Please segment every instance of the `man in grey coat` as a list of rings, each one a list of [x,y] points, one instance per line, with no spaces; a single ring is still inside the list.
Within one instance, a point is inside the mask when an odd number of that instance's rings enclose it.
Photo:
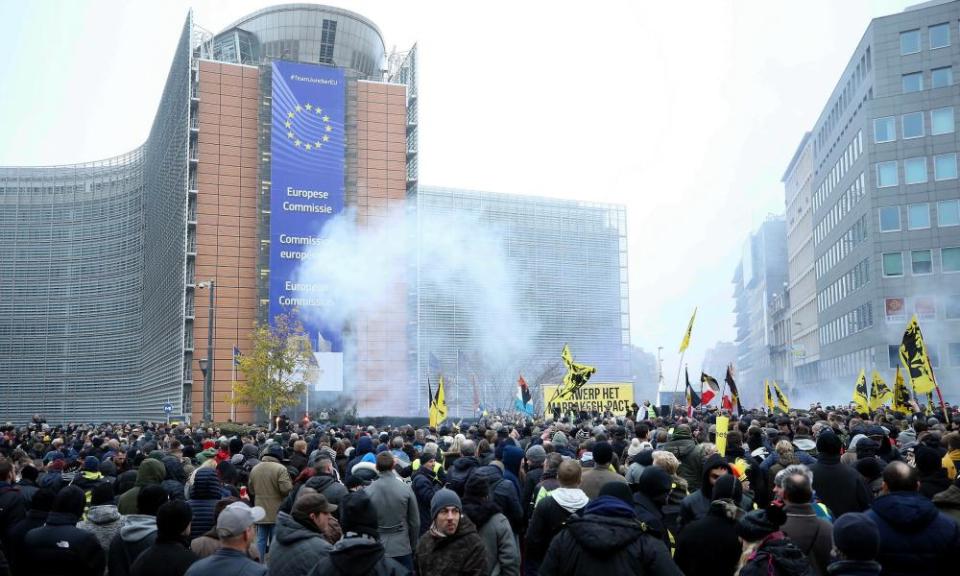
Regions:
[[[785,469],[781,487],[787,521],[781,529],[804,553],[808,559],[815,576],[826,576],[833,546],[831,523],[817,516],[812,504],[813,494],[812,486],[814,474],[803,464],[790,465]]]
[[[377,455],[376,464],[379,478],[364,489],[377,512],[379,534],[385,550],[385,556],[393,559],[412,571],[413,567],[413,552],[416,548],[419,534],[419,512],[415,495],[411,487],[404,482],[394,471],[394,456],[387,450]]]
[[[268,576],[307,576],[320,560],[328,556],[332,547],[323,536],[329,523],[331,513],[336,510],[337,506],[330,504],[322,494],[312,493],[302,493],[295,502],[290,515],[282,511],[278,513],[274,537],[267,560],[268,568]]]

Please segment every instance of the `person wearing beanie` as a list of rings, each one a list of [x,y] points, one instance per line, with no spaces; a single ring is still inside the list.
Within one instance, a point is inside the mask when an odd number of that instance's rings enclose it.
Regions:
[[[410,572],[394,560],[386,557],[383,545],[379,541],[378,523],[377,514],[367,494],[363,490],[347,494],[341,501],[339,512],[343,538],[334,545],[326,557],[322,559],[310,573],[311,576],[338,576],[375,574],[379,576],[405,576]]]
[[[880,535],[876,525],[866,513],[848,513],[837,519],[833,525],[832,537],[836,560],[829,565],[828,569],[830,576],[878,576],[881,572],[881,565],[876,560],[880,546]]]
[[[123,524],[117,534],[111,542],[107,555],[108,561],[108,569],[110,576],[129,576],[132,564],[138,556],[151,546],[156,541],[157,533],[156,515],[160,507],[169,500],[169,494],[158,484],[151,484],[138,491],[136,505],[139,512],[125,516]],[[142,463],[141,467],[151,461],[157,462],[163,468],[160,462],[153,460],[149,460]]]
[[[433,520],[430,528],[420,539],[416,549],[417,575],[422,576],[486,576],[491,573],[486,560],[486,550],[482,540],[471,520],[463,514],[463,508],[460,498],[453,490],[441,489],[434,496],[431,502],[431,516]]]
[[[552,441],[555,451],[563,456],[570,458],[576,458],[574,451],[570,449],[567,436],[563,431],[558,431],[552,436]]]
[[[582,473],[581,465],[575,460],[565,460],[560,462],[556,472],[556,478],[559,484],[536,504],[526,532],[526,547],[525,566],[535,570],[543,561],[551,541],[558,534],[569,517],[580,512],[590,502],[587,496],[580,488]]]
[[[92,491],[86,517],[77,526],[94,534],[105,552],[109,550],[110,544],[119,531],[124,521],[116,506],[113,486],[108,483],[103,483],[96,486]]]
[[[630,489],[624,482],[608,482],[602,486],[596,499],[587,504],[582,515],[572,516],[567,520],[563,529],[551,542],[540,568],[540,574],[554,576],[590,576],[608,574],[637,574],[680,575],[680,571],[671,559],[669,550],[660,538],[650,532],[644,523],[637,521]]]
[[[102,576],[106,565],[106,555],[93,534],[75,527],[83,513],[86,502],[84,491],[75,486],[67,486],[56,495],[51,509],[43,526],[29,531],[24,540],[24,561],[21,566],[26,567],[29,574],[43,575]]]
[[[955,572],[956,551],[960,549],[960,526],[950,518],[938,510],[930,500],[919,493],[918,471],[903,462],[894,461],[884,468],[882,494],[874,503],[867,515],[873,520],[879,530],[881,546],[878,559],[885,575],[941,575]]]
[[[516,486],[506,475],[499,462],[493,464],[477,467],[471,476],[478,476],[486,480],[490,488],[491,497],[500,506],[501,510],[510,522],[515,533],[522,533],[523,527],[524,513],[520,503],[520,494]]]
[[[294,504],[291,513],[278,512],[274,540],[271,545],[267,561],[269,575],[306,576],[318,562],[327,557],[333,546],[323,537],[331,522],[331,515],[338,507],[329,503],[323,495],[313,492],[302,492]]]
[[[731,576],[735,573],[741,554],[741,543],[736,533],[737,523],[745,514],[740,506],[742,498],[742,488],[738,479],[731,474],[719,477],[713,487],[711,506],[705,516],[689,524],[678,536],[674,558],[678,566],[686,576]]]
[[[952,479],[947,477],[947,471],[942,466],[942,459],[939,451],[921,444],[915,448],[915,462],[916,468],[919,473],[920,493],[931,500],[935,495],[948,489]]]
[[[541,444],[535,444],[528,447],[525,453],[524,463],[525,473],[521,495],[521,503],[524,513],[524,523],[528,524],[534,508],[534,499],[536,496],[537,486],[542,478],[544,470],[544,465],[546,458],[546,452]]]
[[[597,498],[601,487],[608,483],[613,482],[621,483],[626,486],[627,482],[625,478],[611,469],[611,464],[614,452],[610,442],[602,441],[594,444],[592,452],[596,466],[592,469],[588,470],[584,472],[581,484],[581,488],[587,496],[591,499]]]
[[[416,497],[411,487],[400,478],[395,471],[395,458],[390,451],[383,451],[376,456],[376,467],[379,478],[364,489],[377,512],[381,540],[387,557],[394,559],[409,570],[413,568],[413,555],[420,533],[420,516]]]
[[[130,569],[131,576],[183,576],[192,564],[199,559],[189,548],[190,541],[189,537],[192,511],[189,505],[183,500],[171,500],[160,506],[156,514],[157,536],[154,544],[136,558]]]
[[[286,466],[282,465],[283,449],[275,443],[268,448],[266,453],[261,460],[250,472],[248,486],[248,491],[255,505],[263,508],[265,512],[264,517],[258,520],[256,529],[257,535],[257,544],[261,558],[266,558],[267,550],[272,539],[278,510],[286,495],[292,490],[293,484]]]
[[[477,475],[468,480],[462,503],[462,515],[471,520],[477,529],[486,550],[486,562],[491,574],[497,574],[501,576],[520,576],[520,552],[509,522],[501,512],[499,507],[489,496],[489,487],[486,481]]]
[[[686,481],[688,490],[693,493],[700,488],[702,480],[704,459],[702,449],[693,438],[690,427],[684,423],[676,427],[669,441],[658,445],[658,449],[672,453],[677,459],[679,463],[677,474]]]
[[[442,468],[436,460],[436,450],[428,451],[424,450],[419,460],[420,464],[412,478],[411,485],[416,498],[419,514],[419,524],[418,537],[428,530],[432,520],[430,513],[430,503],[435,493],[443,487]]]
[[[817,437],[817,450],[819,457],[817,463],[810,465],[810,470],[813,474],[813,489],[820,501],[837,517],[849,512],[861,512],[868,509],[873,500],[871,493],[860,474],[853,467],[840,463],[841,439],[828,428]]]
[[[809,576],[811,572],[810,565],[802,550],[782,532],[781,528],[788,518],[780,505],[773,504],[765,510],[755,510],[744,515],[737,523],[736,532],[742,543],[742,551],[737,574],[741,576],[757,576],[773,574],[780,576]]]

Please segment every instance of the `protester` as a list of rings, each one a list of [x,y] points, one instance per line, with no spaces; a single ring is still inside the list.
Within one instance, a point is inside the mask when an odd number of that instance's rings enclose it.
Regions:
[[[581,483],[581,488],[590,499],[595,499],[599,494],[601,487],[609,482],[619,482],[627,485],[627,480],[622,476],[610,469],[614,453],[612,446],[606,441],[594,444],[592,452],[594,461],[596,465],[593,469],[587,470],[583,473],[583,477]]]
[[[190,536],[191,540],[204,534],[214,527],[215,523],[214,510],[218,501],[223,497],[220,482],[214,469],[207,467],[196,470],[190,492],[190,497],[187,503],[192,511],[191,531]]]
[[[214,554],[217,550],[221,548],[221,543],[215,525],[206,533],[192,540],[190,544],[191,551],[199,558],[204,558]],[[215,521],[226,507],[236,502],[242,502],[239,498],[233,497],[229,497],[218,501],[214,510],[214,515]],[[256,562],[260,561],[259,550],[254,539],[247,548],[247,556],[252,560]]]
[[[278,510],[284,498],[292,490],[292,483],[288,470],[281,462],[283,458],[283,449],[277,444],[272,444],[258,464],[251,470],[249,479],[248,490],[256,506],[264,510],[264,515],[258,519],[256,528],[257,542],[260,557],[265,558],[270,543],[272,539]]]
[[[872,501],[871,494],[859,473],[853,468],[840,462],[841,439],[830,431],[824,431],[819,436],[816,444],[819,457],[817,463],[810,466],[813,477],[813,487],[816,494],[836,518],[850,511],[861,512],[869,508]]]
[[[828,568],[830,576],[875,576],[881,574],[881,566],[876,560],[880,546],[880,535],[876,525],[867,514],[852,512],[841,516],[833,525],[832,536],[836,559]]]
[[[530,574],[534,574],[541,563],[553,538],[560,532],[568,518],[585,508],[590,500],[580,487],[582,472],[580,463],[575,460],[568,460],[560,463],[556,473],[559,487],[553,490],[536,505],[526,532],[526,554],[525,562]]]
[[[221,546],[215,553],[194,563],[186,572],[186,576],[266,576],[267,568],[251,560],[247,554],[250,544],[255,541],[255,524],[265,516],[265,510],[259,506],[251,507],[241,501],[227,505],[217,518],[216,530]]]
[[[28,575],[30,571],[30,564],[26,561],[27,551],[25,543],[26,535],[32,530],[44,525],[55,501],[56,495],[48,489],[42,487],[33,496],[31,507],[24,518],[14,526],[7,535],[6,548],[9,552],[6,557],[8,561],[10,570],[13,576]]]
[[[489,486],[483,478],[474,475],[467,483],[462,501],[462,514],[475,525],[486,549],[486,563],[492,576],[520,576],[520,552],[508,520],[502,513],[499,506],[489,497]]]
[[[138,490],[137,495],[136,508],[140,513],[127,515],[117,534],[111,542],[108,553],[108,568],[110,576],[129,576],[131,567],[140,554],[154,544],[157,534],[156,514],[160,507],[169,500],[169,495],[159,484],[155,483],[144,486]]]
[[[462,515],[462,503],[456,492],[448,489],[441,489],[435,494],[431,503],[431,516],[433,520],[430,528],[420,539],[416,549],[417,575],[422,576],[487,576],[490,572],[486,559],[486,549],[475,527],[469,518]]]
[[[109,551],[110,545],[125,522],[124,517],[120,514],[115,501],[113,486],[106,482],[97,485],[92,491],[91,497],[85,519],[78,523],[78,527],[94,534],[105,552]]]
[[[327,557],[332,548],[323,535],[328,528],[332,513],[337,510],[337,506],[331,505],[321,493],[303,493],[296,501],[290,514],[282,511],[278,512],[274,538],[267,561],[270,576],[305,576],[315,567],[318,562]]]
[[[419,515],[419,532],[418,537],[428,530],[432,521],[430,515],[430,503],[434,494],[444,486],[438,472],[442,468],[435,460],[435,451],[425,452],[420,459],[420,465],[412,477],[411,486],[416,497]]]
[[[811,568],[808,560],[801,550],[782,532],[781,528],[788,518],[780,506],[772,505],[765,510],[758,510],[747,513],[737,524],[737,534],[743,543],[743,548],[737,574],[741,576],[807,576],[811,574]]]
[[[742,495],[742,488],[739,481],[731,474],[720,476],[713,485],[712,500],[710,507],[704,517],[692,522],[681,531],[678,538],[674,557],[679,568],[687,576],[731,576],[735,573],[741,553],[741,543],[737,536],[736,529],[738,521],[745,514],[741,507]],[[644,478],[650,473],[645,471]]]
[[[364,491],[347,494],[342,500],[340,514],[343,538],[334,545],[327,557],[321,559],[309,576],[405,576],[411,572],[394,560],[386,557],[384,548],[379,539],[377,514],[369,498]]]
[[[67,486],[58,493],[44,525],[28,532],[24,540],[24,545],[26,550],[24,572],[38,576],[102,576],[106,565],[106,557],[104,551],[93,534],[76,527],[85,507],[85,496],[83,490],[74,486]]]
[[[832,524],[818,516],[813,505],[812,474],[807,467],[801,464],[794,464],[785,468],[782,489],[783,508],[787,518],[782,530],[806,556],[815,576],[826,576],[832,549]]]
[[[379,478],[365,490],[378,514],[378,529],[387,557],[395,560],[409,570],[413,569],[413,552],[416,548],[420,532],[419,528],[420,516],[416,498],[411,487],[398,477],[394,471],[395,457],[387,450],[377,455],[376,462]]]
[[[130,571],[131,576],[183,576],[192,564],[199,559],[189,548],[189,539],[192,509],[184,500],[174,499],[160,506],[156,515],[157,534],[153,545],[139,555],[132,565]]]

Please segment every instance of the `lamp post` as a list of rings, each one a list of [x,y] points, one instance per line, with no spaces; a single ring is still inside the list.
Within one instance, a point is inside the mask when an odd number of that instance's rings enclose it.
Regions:
[[[197,287],[201,289],[209,289],[208,320],[208,329],[206,358],[199,361],[200,368],[204,376],[203,411],[203,418],[206,423],[211,423],[213,419],[212,410],[212,386],[214,367],[213,347],[215,326],[215,280],[212,279],[208,281],[198,283]]]

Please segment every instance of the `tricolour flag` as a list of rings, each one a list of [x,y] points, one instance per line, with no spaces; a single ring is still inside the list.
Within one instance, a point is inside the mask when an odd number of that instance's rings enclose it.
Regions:
[[[936,386],[931,364],[924,344],[922,334],[915,314],[905,330],[900,348],[900,357],[910,379],[914,391],[921,395],[931,392]]]
[[[732,365],[728,365],[725,377],[725,381],[731,393],[731,405],[736,408],[738,414],[742,414],[743,410],[740,402],[738,389],[733,376],[733,369]]]
[[[877,370],[873,370],[872,374],[871,391],[870,406],[871,410],[877,410],[882,407],[885,403],[891,399],[892,393]]]
[[[701,405],[701,400],[692,387],[689,378],[689,373],[685,368],[686,384],[686,401],[688,417],[692,418],[695,408]]]
[[[686,350],[689,344],[696,315],[697,309],[696,307],[690,319],[689,323],[682,341],[680,347],[679,352],[682,353]]]
[[[861,414],[869,414],[870,411],[869,406],[870,405],[866,379],[865,370],[862,369],[857,379],[852,399],[856,407],[857,412]]]
[[[701,400],[703,404],[709,404],[720,390],[719,384],[715,378],[701,371],[701,384],[706,384],[709,388],[703,391]]]
[[[527,384],[522,375],[520,375],[518,381],[518,386],[517,395],[515,401],[515,406],[518,411],[523,412],[529,415],[533,415],[533,406],[532,397]]]
[[[912,411],[910,404],[910,393],[905,383],[899,365],[896,370],[892,404],[891,409],[895,412],[902,415],[909,415]]]

